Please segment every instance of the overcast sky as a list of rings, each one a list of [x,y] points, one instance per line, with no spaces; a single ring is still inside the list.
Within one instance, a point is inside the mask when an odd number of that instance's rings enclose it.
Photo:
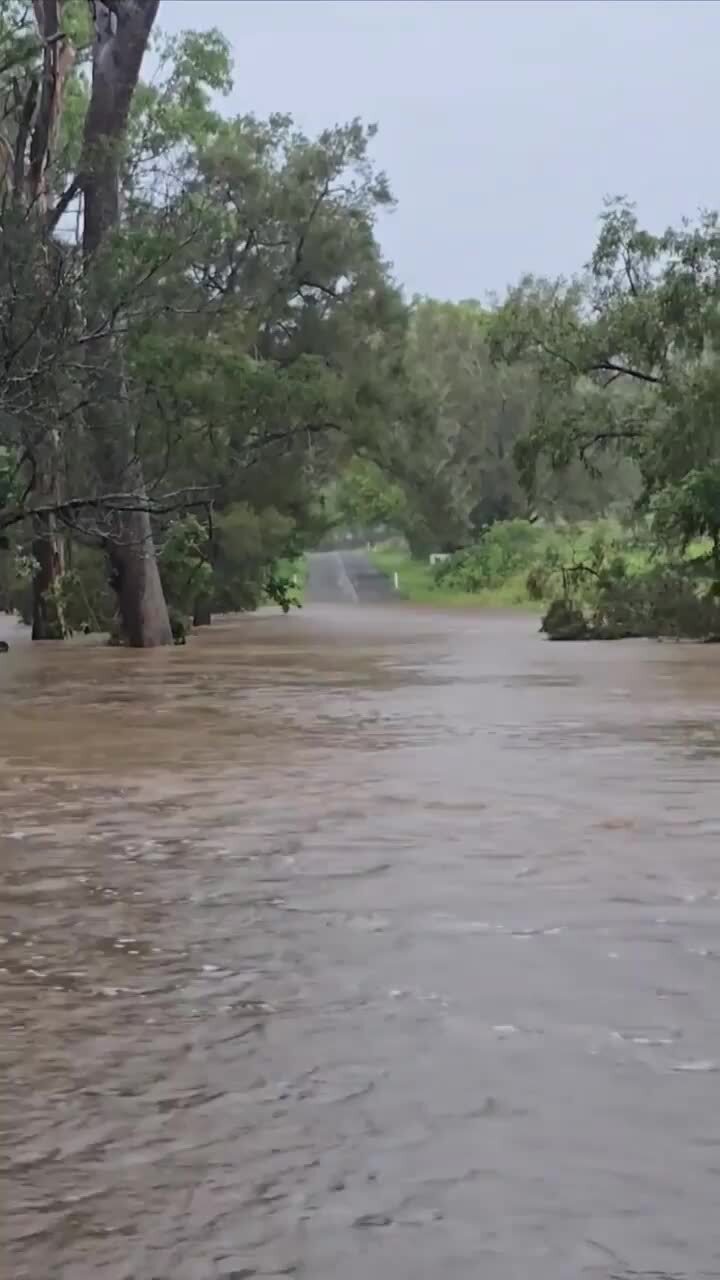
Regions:
[[[450,298],[479,297],[503,289],[525,271],[546,274],[571,273],[589,258],[597,215],[606,194],[627,194],[637,201],[640,214],[654,228],[720,202],[720,70],[720,1],[710,0],[161,0],[160,25],[167,31],[216,25],[232,44],[236,86],[226,108],[232,112],[289,112],[307,132],[357,116],[380,125],[375,154],[390,178],[399,208],[379,225],[383,247],[408,291]]]

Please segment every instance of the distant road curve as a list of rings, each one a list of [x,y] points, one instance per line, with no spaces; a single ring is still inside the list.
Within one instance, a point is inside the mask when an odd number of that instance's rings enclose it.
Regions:
[[[308,556],[308,574],[304,599],[310,604],[365,604],[389,602],[398,599],[390,580],[376,569],[364,551],[329,551],[314,553]]]

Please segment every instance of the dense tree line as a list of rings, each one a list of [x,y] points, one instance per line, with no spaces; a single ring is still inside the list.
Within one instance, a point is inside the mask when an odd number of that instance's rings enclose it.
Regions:
[[[360,533],[396,531],[416,553],[472,547],[500,520],[577,519],[613,512],[643,520],[650,539],[681,562],[697,542],[692,563],[720,581],[720,494],[715,425],[719,233],[715,217],[656,237],[642,230],[628,205],[609,206],[591,263],[572,283],[525,279],[498,304],[405,301],[374,236],[377,212],[393,203],[388,183],[372,162],[373,129],[354,121],[308,139],[286,116],[229,118],[213,105],[231,86],[230,50],[216,30],[166,39],[155,30],[159,0],[8,0],[0,16],[0,607],[21,607],[38,638],[61,637],[78,624],[113,631],[136,647],[168,643],[189,618],[206,623],[213,609],[252,608],[266,592],[287,608],[288,584],[278,566],[337,526]],[[147,53],[158,66],[148,82],[140,74]]]
[[[630,509],[651,557],[642,572],[633,572],[623,554],[602,554],[567,581],[556,614],[561,632],[600,635],[669,634],[714,638],[720,636],[720,455],[717,413],[720,402],[720,225],[714,212],[655,235],[641,227],[632,204],[620,199],[607,204],[595,250],[584,274],[571,284],[525,280],[511,293],[495,318],[495,340],[504,358],[532,364],[540,388],[530,429],[516,447],[516,462],[527,494],[537,493],[548,471],[560,475],[579,462],[591,475],[610,462],[634,469],[637,491]]]
[[[141,61],[151,42],[158,1],[37,0],[31,8],[19,2],[4,8],[0,30],[0,533],[5,538],[5,582],[19,568],[32,578],[34,634],[39,638],[66,633],[77,575],[104,558],[123,637],[136,646],[167,643],[171,633],[166,603],[202,618],[216,594],[228,605],[252,603],[279,557],[297,552],[322,523],[321,494],[359,432],[369,439],[380,430],[394,362],[406,328],[405,311],[372,233],[376,210],[390,201],[387,183],[369,159],[372,131],[355,122],[307,139],[287,117],[225,119],[211,107],[212,94],[230,88],[229,49],[216,31],[155,43],[161,70],[149,84],[139,79]],[[93,613],[107,611],[98,585]]]

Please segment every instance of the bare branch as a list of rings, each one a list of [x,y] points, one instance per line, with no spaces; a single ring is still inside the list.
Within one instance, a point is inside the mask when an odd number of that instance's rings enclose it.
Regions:
[[[653,385],[663,385],[664,378],[625,366],[611,360],[604,360],[587,366],[586,372],[607,372],[614,373],[620,376],[626,376]]]
[[[645,434],[644,430],[639,427],[628,426],[628,428],[599,431],[584,439],[582,443],[578,440],[580,460],[585,461],[587,455],[593,448],[600,447],[614,441],[640,440]]]
[[[52,232],[55,228],[74,198],[82,190],[83,180],[81,176],[77,175],[59,199],[54,207],[49,211],[47,221],[47,231]]]

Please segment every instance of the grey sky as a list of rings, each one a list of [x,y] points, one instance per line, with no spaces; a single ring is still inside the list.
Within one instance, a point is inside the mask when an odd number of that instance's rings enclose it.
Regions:
[[[381,125],[375,153],[388,174],[399,205],[379,227],[383,246],[406,290],[458,299],[502,290],[527,269],[539,274],[570,273],[588,259],[603,195],[624,193],[636,200],[641,216],[654,228],[720,202],[717,130],[720,117],[720,4],[715,0],[275,0],[161,0],[160,24],[166,31],[217,25],[233,45],[236,81],[228,111],[289,111],[307,132],[357,116]]]

